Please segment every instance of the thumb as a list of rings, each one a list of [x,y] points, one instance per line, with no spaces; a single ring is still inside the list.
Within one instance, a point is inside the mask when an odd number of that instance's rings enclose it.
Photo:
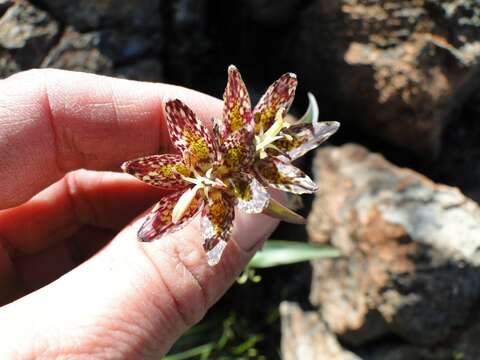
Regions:
[[[219,264],[213,268],[208,266],[200,238],[200,226],[198,218],[183,229],[151,243],[137,242],[136,233],[143,219],[137,220],[126,228],[102,251],[75,269],[49,285],[3,308],[0,314],[0,338],[9,347],[0,347],[0,358],[54,358],[58,357],[100,359],[157,359],[166,352],[180,335],[204,316],[207,310],[230,286],[262,242],[275,228],[277,221],[262,215],[250,215],[238,213],[235,220],[233,235]]]

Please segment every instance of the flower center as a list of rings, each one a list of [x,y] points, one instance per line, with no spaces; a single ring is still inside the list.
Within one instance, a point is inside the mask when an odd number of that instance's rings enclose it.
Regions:
[[[265,132],[261,129],[260,133],[255,136],[256,150],[259,154],[260,159],[263,159],[267,157],[266,149],[271,148],[277,148],[272,144],[276,141],[284,138],[291,141],[291,136],[287,134],[279,134],[283,129],[291,126],[285,119],[283,115],[285,111],[284,107],[280,107],[276,113],[274,122],[269,129]]]
[[[192,170],[194,177],[181,176],[184,180],[202,188],[206,187],[227,188],[224,182],[215,176],[213,172],[213,168],[209,168],[203,175],[199,173],[194,169]]]
[[[226,189],[227,187],[223,181],[216,177],[213,172],[213,168],[209,168],[204,175],[199,174],[195,169],[192,170],[194,177],[181,176],[184,180],[193,184],[194,186],[185,191],[179,199],[172,212],[172,222],[176,223],[180,220],[190,207],[192,203],[195,199],[199,190],[203,190],[205,197],[209,197],[210,188]]]

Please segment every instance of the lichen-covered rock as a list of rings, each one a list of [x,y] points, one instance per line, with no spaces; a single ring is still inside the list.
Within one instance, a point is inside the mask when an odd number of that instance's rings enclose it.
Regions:
[[[21,70],[39,66],[42,60],[56,40],[59,32],[59,27],[56,21],[45,12],[31,5],[27,1],[20,0],[13,3],[5,2],[2,5],[2,9],[6,11],[0,19],[0,66],[1,64],[0,76],[4,77]]]
[[[64,0],[43,0],[42,3],[64,23],[73,26],[76,30],[85,31],[109,27],[117,27],[122,26],[128,29],[146,30],[160,27],[160,0],[80,0],[76,1]]]
[[[297,303],[283,302],[280,306],[280,311],[282,326],[282,338],[281,342],[282,356],[282,360],[361,360],[352,353],[343,349],[334,335],[320,318],[318,313],[314,311],[303,311]]]
[[[373,136],[414,152],[422,157],[429,158],[436,156],[440,149],[442,132],[448,122],[456,119],[458,109],[470,93],[480,88],[478,80],[480,72],[480,7],[477,0],[442,1],[424,0],[384,0],[380,1],[358,0],[316,0],[300,15],[298,35],[293,45],[295,57],[310,89],[320,95],[324,104],[330,104],[332,114],[336,114],[336,118],[366,130]]]
[[[476,203],[463,196],[457,189],[434,183],[423,176],[408,169],[399,168],[387,162],[383,157],[357,145],[347,145],[337,148],[328,147],[317,152],[314,168],[319,188],[308,223],[308,231],[312,242],[324,243],[329,241],[344,252],[344,259],[315,261],[313,265],[313,275],[310,299],[312,304],[319,307],[323,320],[344,342],[358,346],[386,335],[394,335],[406,344],[421,348],[440,344],[453,336],[459,337],[469,329],[471,319],[480,315],[480,209]],[[448,345],[449,352],[455,349],[456,344]]]

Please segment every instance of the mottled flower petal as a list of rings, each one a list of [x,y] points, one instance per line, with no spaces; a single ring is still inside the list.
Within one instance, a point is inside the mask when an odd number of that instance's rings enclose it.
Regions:
[[[192,110],[179,99],[168,101],[165,106],[166,118],[171,140],[175,146],[182,154],[186,164],[199,168],[214,161],[217,156],[212,138],[207,127],[200,121]]]
[[[316,148],[338,130],[340,123],[332,121],[333,122],[320,122],[312,124],[300,124],[294,125],[287,129],[283,129],[283,134],[287,134],[288,138],[282,138],[272,143],[273,147],[267,151],[270,156],[278,156],[282,159],[292,161],[302,156],[309,151]]]
[[[227,242],[223,240],[220,240],[211,250],[207,252],[207,262],[209,266],[214,266],[218,264],[220,260],[224,250],[227,244]]]
[[[231,184],[233,193],[237,201],[237,207],[248,214],[260,213],[268,206],[270,195],[262,184],[252,175],[245,173],[241,173],[231,178]]]
[[[231,65],[228,69],[228,82],[223,97],[224,101],[223,118],[224,123],[222,127],[224,131],[223,135],[225,136],[240,129],[244,129],[253,132],[252,116],[251,111],[251,104],[249,94],[238,70],[235,66]]]
[[[306,224],[306,219],[300,215],[296,213],[290,209],[284,206],[277,201],[271,197],[268,207],[264,209],[263,214],[276,218],[280,220],[295,224]]]
[[[163,154],[144,157],[126,162],[122,166],[122,170],[151,185],[169,190],[181,189],[191,184],[183,180],[182,176],[190,176],[190,171],[183,162],[181,155],[175,154]]]
[[[191,207],[193,202],[197,201],[198,195],[197,193],[201,186],[202,185],[197,185],[188,189],[181,195],[172,211],[172,223],[177,224],[189,210]]]
[[[270,186],[279,190],[291,192],[297,194],[312,193],[317,190],[316,184],[303,172],[291,164],[274,158],[268,158],[264,160],[257,160],[254,166],[257,174]]]
[[[210,189],[208,197],[205,202],[202,212],[202,216],[201,221],[203,237],[203,246],[209,259],[209,263],[214,264],[218,263],[219,260],[224,247],[221,243],[229,240],[233,228],[234,210],[234,198],[230,196],[226,193],[216,189]]]
[[[149,242],[162,235],[178,230],[187,224],[195,215],[200,210],[202,203],[202,196],[197,196],[195,200],[191,202],[187,211],[185,211],[181,219],[175,224],[172,221],[172,212],[178,200],[184,192],[183,191],[179,191],[163,197],[155,206],[151,211],[147,218],[140,228],[137,235],[139,240],[145,242]]]
[[[255,123],[255,129],[257,133],[270,127],[274,121],[275,116],[278,110],[281,107],[285,109],[285,114],[287,113],[293,101],[297,84],[297,79],[295,74],[291,73],[286,73],[273,83],[270,86],[260,100],[253,111],[253,115]]]
[[[318,122],[319,113],[317,101],[313,94],[308,93],[309,103],[308,109],[301,119],[288,128],[283,130],[283,134],[287,136],[273,143],[273,148],[269,149],[269,154],[273,156],[278,156],[284,160],[288,159],[292,161],[302,156],[309,151],[315,148],[325,141],[338,130],[340,124],[334,121],[328,122]]]
[[[253,138],[253,133],[245,129],[241,129],[231,134],[224,140],[221,153],[222,153],[223,165],[230,171],[236,171],[250,168],[255,158],[255,144]]]

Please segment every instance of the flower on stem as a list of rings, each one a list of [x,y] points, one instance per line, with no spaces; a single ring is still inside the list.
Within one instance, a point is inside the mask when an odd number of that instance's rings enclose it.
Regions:
[[[316,187],[310,178],[294,166],[290,162],[316,146],[337,130],[338,123],[318,123],[316,103],[311,103],[306,115],[297,122],[291,123],[285,117],[293,99],[297,78],[292,74],[285,74],[270,87],[252,112],[249,95],[239,72],[233,65],[228,68],[228,80],[224,95],[223,115],[221,119],[214,119],[212,130],[202,124],[191,109],[178,99],[167,101],[165,105],[166,121],[172,143],[181,154],[163,154],[144,157],[126,162],[122,166],[122,170],[153,186],[172,191],[170,195],[163,197],[153,208],[138,232],[140,241],[150,241],[164,234],[180,229],[197,214],[201,213],[203,244],[210,265],[217,265],[232,231],[235,206],[247,213],[263,213],[295,223],[303,223],[305,219],[269,197],[266,187],[271,187],[299,194],[315,191]]]

